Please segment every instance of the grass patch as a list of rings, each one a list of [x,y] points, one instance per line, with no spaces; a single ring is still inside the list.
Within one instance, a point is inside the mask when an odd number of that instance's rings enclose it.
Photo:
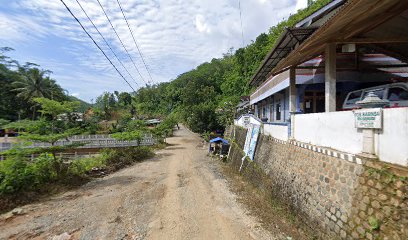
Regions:
[[[85,157],[80,159],[69,161],[59,158],[54,158],[51,154],[45,153],[32,160],[23,155],[18,155],[10,156],[5,160],[0,162],[0,213],[11,209],[17,206],[39,200],[45,196],[77,187],[87,182],[94,177],[106,175],[106,173],[113,172],[154,156],[153,147],[134,147],[103,150],[99,155],[91,157]]]

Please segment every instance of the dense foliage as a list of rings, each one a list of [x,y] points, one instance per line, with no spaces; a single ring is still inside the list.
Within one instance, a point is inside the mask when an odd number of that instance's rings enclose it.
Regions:
[[[241,48],[235,51],[231,49],[221,59],[213,59],[209,62],[202,64],[195,69],[182,74],[170,83],[162,83],[158,85],[145,87],[137,91],[135,98],[135,105],[137,112],[142,115],[155,116],[166,116],[171,113],[176,114],[187,125],[194,131],[199,132],[204,132],[219,129],[230,124],[234,116],[234,108],[239,101],[240,96],[248,95],[251,90],[248,83],[251,78],[268,52],[273,46],[286,27],[291,27],[308,15],[330,2],[330,0],[318,0],[305,9],[299,10],[296,14],[292,15],[286,20],[270,28],[268,33],[263,33],[258,36],[255,41],[244,48]]]
[[[38,107],[38,103],[33,100],[36,98],[47,98],[59,101],[80,101],[72,96],[68,96],[65,90],[58,85],[55,80],[50,78],[51,71],[39,69],[39,65],[32,63],[28,63],[22,64],[6,56],[6,53],[14,49],[3,47],[0,51],[0,119],[14,120],[30,118],[34,120],[39,116]],[[81,100],[80,103],[75,110],[79,110],[83,111],[90,106]]]

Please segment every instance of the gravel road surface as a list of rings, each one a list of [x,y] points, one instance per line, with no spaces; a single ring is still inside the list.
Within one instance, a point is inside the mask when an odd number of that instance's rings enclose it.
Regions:
[[[236,201],[236,197],[229,189],[226,181],[217,169],[215,161],[206,156],[207,149],[202,143],[199,137],[183,127],[176,132],[174,137],[168,139],[169,146],[165,149],[158,151],[156,157],[150,160],[139,163],[100,179],[96,179],[77,189],[57,195],[43,202],[24,206],[16,210],[14,214],[4,214],[0,216],[0,239],[53,239],[57,240],[74,239],[282,239],[282,236],[271,236],[269,232],[265,231],[254,217],[248,215],[246,209]]]

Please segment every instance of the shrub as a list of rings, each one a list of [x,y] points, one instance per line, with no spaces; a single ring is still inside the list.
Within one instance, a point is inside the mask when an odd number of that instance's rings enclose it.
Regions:
[[[48,183],[57,182],[64,184],[69,184],[73,183],[77,180],[85,179],[87,173],[95,167],[100,168],[107,168],[114,171],[148,158],[154,155],[152,148],[143,146],[139,147],[132,147],[112,150],[108,149],[102,152],[100,156],[84,158],[72,161],[70,164],[65,163],[59,158],[54,158],[54,156],[48,153],[43,153],[32,161],[23,154],[9,155],[6,160],[0,162],[0,195],[9,194],[15,194],[24,191],[34,191],[39,190]]]
[[[6,160],[0,162],[0,194],[5,194],[14,193],[23,190],[34,190],[38,188],[41,184],[54,180],[58,177],[57,172],[54,168],[54,161],[53,157],[49,154],[42,154],[37,158],[32,161],[30,161],[23,157],[19,156],[10,157]]]
[[[113,168],[113,170],[116,170],[148,158],[154,156],[154,154],[151,148],[149,147],[143,146],[139,146],[141,147],[134,147],[124,148],[112,150],[113,149],[108,149],[103,152],[103,155],[106,160],[106,165]]]
[[[102,168],[106,167],[106,160],[107,159],[102,156],[93,156],[95,157],[90,157],[78,159],[79,160],[74,160],[70,166],[69,169],[70,174],[78,176],[84,176],[88,172],[94,168]]]
[[[8,193],[12,193],[18,191],[24,187],[26,183],[31,183],[29,176],[27,176],[26,171],[27,164],[24,160],[20,159],[10,159],[12,158],[0,162],[0,193],[3,194]]]
[[[32,177],[33,175],[34,181],[33,186],[37,186],[43,183],[48,182],[49,182],[58,178],[58,176],[57,169],[55,169],[56,164],[55,161],[56,161],[51,154],[45,153],[43,154],[42,154],[31,162],[27,164],[28,172]],[[59,167],[58,165],[58,169],[61,169],[60,165]],[[58,159],[58,164],[60,164],[60,162]]]
[[[209,131],[205,132],[201,135],[207,143],[208,142],[211,140],[211,132],[207,132]]]

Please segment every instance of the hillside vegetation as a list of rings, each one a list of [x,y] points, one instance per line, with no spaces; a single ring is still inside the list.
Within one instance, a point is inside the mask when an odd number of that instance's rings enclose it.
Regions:
[[[176,114],[188,126],[194,131],[199,132],[205,132],[220,129],[231,123],[234,116],[234,108],[239,101],[241,95],[249,95],[251,90],[248,84],[251,78],[286,27],[291,27],[301,20],[330,2],[332,0],[318,0],[305,9],[299,10],[296,14],[292,15],[286,20],[270,28],[268,32],[260,34],[252,43],[245,47],[237,50],[231,49],[221,58],[212,60],[200,65],[195,69],[180,75],[173,81],[143,88],[137,91],[135,98],[136,111],[141,114],[166,116],[171,113]]]
[[[214,59],[200,65],[196,68],[180,75],[173,81],[145,87],[132,94],[115,92],[111,93],[106,92],[97,98],[93,106],[92,124],[103,120],[109,123],[114,120],[116,124],[110,126],[114,132],[122,130],[118,129],[122,120],[126,122],[133,117],[137,119],[158,118],[164,119],[169,116],[183,122],[193,131],[202,133],[224,128],[232,122],[235,108],[241,96],[249,95],[252,90],[248,84],[254,74],[285,28],[294,26],[298,22],[331,1],[332,0],[316,0],[308,8],[300,10],[285,20],[270,28],[268,32],[260,34],[252,43],[245,47],[235,50],[231,48],[222,58]],[[38,65],[32,63],[20,64],[16,61],[6,57],[5,53],[13,49],[7,48],[0,48],[0,81],[2,88],[0,88],[0,118],[3,123],[20,119],[30,119],[34,120],[40,118],[39,105],[32,99],[40,97],[48,98],[58,101],[79,101],[80,105],[76,111],[83,112],[91,106],[86,103],[68,95],[50,76],[50,71],[40,69]],[[96,128],[90,132],[96,132]]]

